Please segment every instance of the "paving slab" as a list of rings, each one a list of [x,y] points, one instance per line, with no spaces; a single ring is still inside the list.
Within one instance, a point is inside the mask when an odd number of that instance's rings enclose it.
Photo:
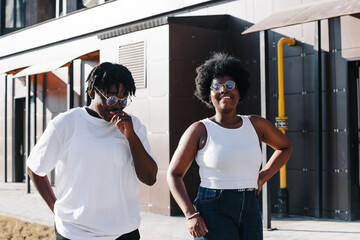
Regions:
[[[264,239],[271,240],[280,240],[278,239],[291,240],[360,240],[360,221],[355,221],[351,222],[326,219],[318,219],[307,217],[292,216],[288,218],[281,218],[273,217],[271,223],[272,231],[264,230]],[[0,182],[0,215],[6,215],[30,222],[35,222],[46,225],[53,225],[53,214],[49,209],[38,193],[33,189],[30,194],[26,194],[26,184],[22,183],[8,183]],[[139,228],[142,240],[191,240],[192,238],[187,230],[185,218],[182,216],[177,217],[167,216],[145,212],[141,212],[141,224]]]

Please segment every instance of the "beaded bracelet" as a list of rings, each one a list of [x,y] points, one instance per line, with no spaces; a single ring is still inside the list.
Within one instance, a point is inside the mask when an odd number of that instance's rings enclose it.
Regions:
[[[197,215],[201,214],[198,212],[196,212],[190,216],[186,219],[187,221],[191,219]]]

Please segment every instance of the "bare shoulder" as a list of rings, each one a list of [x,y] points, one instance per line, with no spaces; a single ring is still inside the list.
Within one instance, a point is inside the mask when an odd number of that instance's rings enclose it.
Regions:
[[[186,135],[190,137],[200,138],[201,134],[202,136],[206,130],[205,126],[201,121],[197,121],[190,125],[186,131],[185,130],[184,135]]]
[[[262,116],[254,115],[247,115],[247,116],[252,122],[261,121],[265,118],[260,117]]]
[[[266,119],[260,116],[256,115],[248,115],[248,117],[253,125],[255,126],[253,127],[263,127],[267,125],[272,125],[272,123]]]
[[[206,129],[203,123],[201,122],[196,122],[192,124],[191,124],[183,134],[180,139],[177,149],[175,153],[187,154],[191,153],[195,156],[196,152],[198,148],[199,142],[202,137],[205,132],[206,134]]]

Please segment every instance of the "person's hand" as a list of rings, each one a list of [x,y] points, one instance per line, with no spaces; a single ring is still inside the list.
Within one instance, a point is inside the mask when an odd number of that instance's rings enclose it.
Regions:
[[[116,122],[115,125],[127,139],[128,138],[135,133],[133,127],[132,119],[129,115],[122,111],[117,111],[119,112],[111,112],[111,114],[115,114],[114,115],[110,121],[110,123]]]
[[[187,226],[190,233],[193,237],[200,237],[206,235],[207,232],[208,234],[208,230],[205,223],[203,219],[200,215],[198,215],[188,220],[187,221]]]
[[[258,180],[257,185],[258,183],[258,190],[257,195],[259,195],[262,189],[262,187],[265,183],[264,174],[261,173],[263,172],[259,172]]]

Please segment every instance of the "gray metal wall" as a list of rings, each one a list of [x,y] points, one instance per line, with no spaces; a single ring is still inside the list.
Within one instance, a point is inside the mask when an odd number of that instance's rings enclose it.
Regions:
[[[322,127],[323,155],[321,172],[322,176],[322,216],[324,217],[348,220],[356,218],[355,214],[351,215],[351,200],[353,196],[349,193],[350,186],[358,183],[350,181],[350,168],[358,159],[350,160],[350,153],[357,157],[359,153],[351,153],[349,149],[349,133],[355,130],[350,128],[348,121],[349,115],[348,62],[352,60],[344,57],[343,48],[349,52],[348,46],[341,43],[345,36],[341,34],[344,29],[354,29],[354,24],[341,25],[340,19],[334,19],[329,21],[325,20],[322,25],[323,37],[322,43],[323,47],[322,58],[323,63],[322,76]],[[290,139],[294,147],[293,155],[287,165],[287,181],[290,194],[290,214],[314,216],[315,206],[315,136],[314,132],[315,124],[314,68],[314,55],[313,45],[302,42],[297,39],[297,45],[293,47],[284,46],[285,111],[289,119],[289,130],[286,134]],[[270,31],[269,36],[269,58],[268,62],[270,67],[269,84],[269,118],[272,122],[277,114],[277,73],[276,44],[281,37],[292,37],[292,35],[281,34]],[[278,175],[270,180],[272,207],[276,212],[277,202],[277,192],[279,188]],[[314,35],[308,28],[303,34]]]

